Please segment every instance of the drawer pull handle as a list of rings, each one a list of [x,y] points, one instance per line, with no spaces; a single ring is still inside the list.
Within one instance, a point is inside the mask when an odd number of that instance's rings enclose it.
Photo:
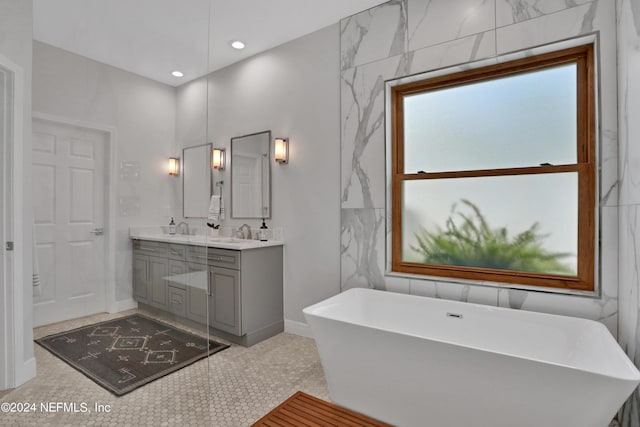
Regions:
[[[157,252],[158,250],[154,248],[144,247],[145,246],[140,246],[139,249],[142,250],[146,251]]]
[[[225,258],[218,256],[209,256],[209,257],[201,255],[196,255],[192,254],[191,256],[194,258],[201,259],[207,259],[213,261],[234,262],[223,259]]]

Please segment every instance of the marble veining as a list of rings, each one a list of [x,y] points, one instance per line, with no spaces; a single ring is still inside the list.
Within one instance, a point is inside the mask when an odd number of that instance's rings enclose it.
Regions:
[[[384,216],[381,209],[342,209],[341,245],[342,267],[342,291],[354,287],[366,287],[383,290],[385,289],[385,281],[381,267],[384,257]]]
[[[493,0],[458,0],[454,2],[443,0],[408,0],[409,51],[457,39],[474,34],[483,32],[495,28],[495,4]]]
[[[635,29],[636,35],[640,37],[640,2],[636,0],[636,1],[631,0],[630,5],[633,18],[633,24]]]
[[[495,57],[495,30],[485,32],[424,48],[414,51],[414,55],[412,63],[412,68],[407,75],[421,73],[430,70],[436,70],[460,65],[460,71],[469,68],[466,64],[483,59]]]
[[[636,366],[640,366],[640,192],[640,179],[636,171],[640,169],[640,157],[638,146],[640,139],[640,126],[635,118],[640,110],[640,87],[637,77],[640,73],[640,0],[617,0],[618,41],[618,59],[619,121],[620,153],[619,164],[621,183],[619,194],[620,225],[619,246],[620,258],[619,262],[620,280],[619,323],[620,327],[619,342]],[[619,415],[622,427],[640,427],[640,392],[637,388],[634,393],[626,402]]]
[[[392,0],[383,4],[341,20],[341,69],[346,69],[369,62],[401,54],[407,50],[407,15],[406,0]]]
[[[581,28],[581,33],[585,34],[594,31],[594,23],[596,12],[598,6],[598,2],[594,1],[590,5],[586,13],[583,18]]]
[[[355,68],[343,74],[343,81],[350,91],[353,99],[353,107],[352,111],[357,122],[354,147],[352,155],[351,166],[353,173],[343,191],[342,202],[346,202],[349,197],[349,192],[354,174],[358,181],[362,192],[363,204],[365,208],[370,208],[374,207],[371,193],[369,177],[360,164],[360,159],[363,153],[370,141],[373,134],[383,126],[384,111],[377,111],[377,114],[372,115],[377,99],[383,94],[384,82],[382,76],[378,76],[363,105],[356,92],[354,85],[358,76],[358,68]]]
[[[341,101],[342,105],[342,191],[341,202],[343,208],[384,208],[384,185],[385,179],[384,166],[384,84],[386,80],[402,75],[412,69],[413,53],[408,53],[374,63],[352,68],[342,73]]]
[[[640,205],[621,206],[621,254],[620,261],[621,275],[620,279],[621,287],[620,292],[621,296],[620,305],[620,334],[619,341],[624,350],[637,366],[640,365],[640,235]],[[627,401],[621,413],[622,427],[638,427],[640,423],[640,396],[637,389],[633,396]]]
[[[527,292],[519,290],[512,289],[507,290],[508,300],[509,307],[513,309],[521,309],[527,297]]]
[[[619,165],[620,169],[621,185],[620,193],[621,203],[640,203],[640,175],[638,171],[640,156],[640,147],[636,144],[631,143],[638,138],[636,135],[640,130],[640,126],[633,119],[640,110],[640,105],[634,100],[640,90],[640,85],[636,82],[637,78],[633,79],[639,71],[624,68],[624,66],[631,67],[632,61],[622,57],[620,61],[619,81],[620,87],[624,88],[621,94],[620,122],[624,125],[621,130],[620,159]],[[630,52],[633,52],[636,57],[640,54],[640,41],[635,45],[628,46]]]
[[[464,285],[452,283],[437,282],[418,280],[411,280],[411,294],[416,295],[426,296],[434,298],[494,306],[498,306],[498,290],[494,288],[485,287],[473,285]]]
[[[497,26],[503,26],[524,21],[574,7],[578,5],[592,1],[593,0],[497,0],[496,5]]]
[[[613,3],[609,0],[598,0],[590,3],[581,5],[555,13],[539,17],[513,25],[497,28],[497,54],[503,54],[529,48],[533,46],[539,46],[594,32],[600,29],[602,37],[613,37],[613,42],[615,46],[615,11]],[[616,54],[614,46],[612,52],[601,50],[601,54]],[[604,41],[603,45],[608,45],[609,41]]]
[[[602,130],[601,159],[601,176],[600,203],[602,206],[617,205],[619,188],[621,181],[617,176],[617,172],[618,154],[617,140],[618,141],[617,131],[608,129]]]

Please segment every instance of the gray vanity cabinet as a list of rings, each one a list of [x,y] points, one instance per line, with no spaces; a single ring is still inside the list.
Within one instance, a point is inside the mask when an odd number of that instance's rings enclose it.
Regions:
[[[157,308],[163,309],[167,309],[167,285],[166,278],[168,274],[168,259],[153,257],[148,257],[150,282],[151,289],[149,304]]]
[[[137,300],[164,310],[167,306],[167,286],[165,278],[167,274],[168,263],[166,259],[154,257],[146,255],[134,254],[134,294]]]
[[[207,324],[207,291],[197,286],[188,286],[186,290],[187,297],[186,318],[202,324]],[[208,268],[206,265],[187,263],[187,271],[192,273],[207,270]]]
[[[133,279],[134,293],[136,300],[160,309],[167,309],[167,283],[165,279],[168,273],[167,244],[160,242],[134,241],[134,268]]]
[[[241,320],[240,315],[241,311],[240,302],[240,271],[227,268],[215,267],[209,267],[209,302],[210,312],[209,325],[217,329],[236,335],[241,335]]]
[[[213,334],[245,346],[251,346],[284,330],[283,310],[283,247],[279,245],[249,248],[240,250],[139,240],[134,240],[133,262],[134,266],[134,296],[137,301],[203,325],[209,325]]]
[[[173,281],[172,278],[176,277],[181,278],[187,272],[186,263],[183,261],[177,261],[171,258],[168,262],[168,277],[167,281],[168,285],[167,289],[168,293],[168,301],[167,306],[168,311],[179,316],[186,317],[186,286],[179,281]],[[170,247],[170,253],[172,251]]]
[[[139,302],[148,303],[148,298],[150,286],[148,267],[149,267],[148,260],[148,256],[138,254],[134,253],[133,258],[133,291],[135,299]]]

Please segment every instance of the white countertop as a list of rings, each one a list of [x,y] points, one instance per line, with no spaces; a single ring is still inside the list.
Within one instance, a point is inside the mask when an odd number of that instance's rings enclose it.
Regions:
[[[257,240],[241,239],[230,237],[210,237],[202,235],[188,235],[178,234],[172,235],[156,233],[149,231],[136,230],[130,229],[130,239],[132,239],[163,242],[199,246],[237,250],[244,250],[275,246],[280,246],[284,245],[284,241],[274,240],[261,241]]]

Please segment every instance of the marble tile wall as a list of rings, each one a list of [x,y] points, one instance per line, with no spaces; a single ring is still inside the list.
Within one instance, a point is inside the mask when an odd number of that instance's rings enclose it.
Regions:
[[[618,319],[618,180],[616,55],[616,15],[615,2],[608,0],[587,1],[581,0],[394,0],[341,21],[341,251],[342,289],[365,287],[529,310],[577,316],[602,321],[616,336]],[[448,283],[385,275],[388,268],[386,253],[391,212],[386,212],[386,194],[389,188],[385,173],[385,81],[396,78],[454,66],[464,69],[469,62],[495,63],[499,56],[594,33],[598,34],[599,51],[600,159],[600,207],[601,257],[600,261],[601,297],[594,298],[505,289],[488,286]]]
[[[617,0],[618,38],[618,82],[619,146],[620,154],[618,159],[620,180],[619,197],[619,266],[620,272],[619,301],[619,342],[636,365],[640,367],[640,179],[640,124],[637,119],[640,115],[640,38],[640,0]],[[625,427],[640,427],[640,393],[637,388],[620,413],[621,425]]]

